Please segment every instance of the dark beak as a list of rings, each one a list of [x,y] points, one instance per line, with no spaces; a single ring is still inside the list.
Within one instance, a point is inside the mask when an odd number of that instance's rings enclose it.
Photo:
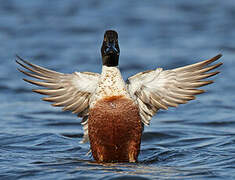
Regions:
[[[105,49],[105,53],[106,55],[111,54],[117,54],[118,56],[118,51],[116,47],[115,48],[115,43],[113,42],[114,43],[109,43],[107,44],[107,48]]]

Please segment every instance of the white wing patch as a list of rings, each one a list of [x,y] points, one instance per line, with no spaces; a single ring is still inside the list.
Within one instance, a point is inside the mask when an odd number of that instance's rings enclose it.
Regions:
[[[170,107],[176,107],[180,104],[184,104],[191,100],[195,99],[195,95],[203,93],[205,90],[195,89],[197,88],[214,82],[210,80],[204,81],[199,81],[201,80],[215,75],[219,73],[218,71],[214,72],[206,73],[218,67],[223,63],[214,64],[216,65],[207,66],[218,59],[223,55],[218,55],[210,59],[194,64],[170,70],[166,70],[164,71],[161,67],[155,70],[139,73],[129,78],[128,79],[129,83],[127,87],[132,98],[136,100],[139,105],[140,111],[140,115],[144,124],[149,126],[150,120],[155,113],[160,109],[166,110]]]

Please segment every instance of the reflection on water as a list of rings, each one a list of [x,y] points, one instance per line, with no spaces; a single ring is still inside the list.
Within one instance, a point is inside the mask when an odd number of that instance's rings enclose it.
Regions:
[[[126,179],[235,179],[235,156],[234,145],[235,141],[234,92],[234,74],[235,4],[233,0],[221,1],[188,1],[184,0],[176,1],[114,1],[96,0],[78,1],[73,0],[61,1],[21,1],[12,0],[1,2],[0,11],[1,24],[0,29],[0,101],[0,179]],[[105,29],[114,29],[118,31],[121,52],[120,63],[120,68],[125,79],[138,72],[158,67],[173,68],[209,58],[219,53],[223,54],[222,60],[224,65],[219,69],[223,72],[214,78],[216,83],[204,88],[209,92],[198,96],[196,100],[178,108],[160,112],[152,119],[150,127],[146,127],[142,140],[139,162],[135,164],[98,164],[93,162],[91,154],[87,154],[90,145],[78,143],[82,138],[82,130],[79,119],[74,115],[68,112],[61,112],[61,109],[52,107],[47,103],[39,100],[42,96],[31,92],[32,86],[21,80],[23,76],[16,70],[17,66],[14,60],[15,53],[36,64],[65,73],[70,73],[76,71],[87,71],[100,72],[101,68],[100,47]]]

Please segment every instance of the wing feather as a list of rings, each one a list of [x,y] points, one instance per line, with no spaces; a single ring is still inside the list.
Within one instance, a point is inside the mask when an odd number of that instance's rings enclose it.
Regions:
[[[34,68],[33,69],[38,71],[45,75],[49,75],[53,77],[55,76],[53,75],[64,75],[63,73],[55,72],[57,71],[50,70],[34,64],[28,62],[23,59],[17,55],[17,58],[24,63],[30,67]]]
[[[16,61],[19,65],[29,71],[25,71],[21,69],[18,69],[19,71],[28,76],[39,80],[23,79],[23,80],[29,83],[46,88],[44,89],[33,89],[33,92],[41,94],[49,96],[42,98],[42,100],[52,102],[54,106],[64,106],[63,110],[69,110],[76,114],[81,115],[87,116],[87,110],[85,114],[82,112],[88,109],[89,104],[89,100],[91,96],[94,92],[99,78],[99,74],[95,73],[85,72],[76,72],[71,74],[67,74],[61,73],[48,69],[42,67],[31,63],[17,56],[18,59]]]
[[[42,98],[42,100],[50,102],[60,102],[65,100],[68,99],[69,95],[70,94],[66,93],[65,94],[53,96],[46,97]]]
[[[84,100],[82,104],[79,105],[81,106],[77,106],[77,108],[73,111],[72,112],[72,113],[77,114],[82,112],[87,108],[86,104],[88,104],[88,98],[84,98]]]
[[[23,78],[23,80],[29,83],[40,86],[45,87],[51,89],[57,89],[61,88],[61,85],[57,83],[51,83],[40,81],[36,81]]]
[[[139,73],[129,78],[128,77],[128,82],[127,87],[132,98],[136,100],[139,105],[140,111],[140,115],[144,124],[148,125],[152,116],[160,109],[166,110],[170,107],[176,107],[180,104],[184,104],[191,100],[195,99],[195,95],[200,94],[206,91],[197,88],[213,83],[213,80],[203,80],[205,79],[214,76],[220,71],[208,72],[215,69],[223,64],[220,62],[216,64],[210,65],[217,60],[223,55],[219,54],[213,58],[190,65],[169,70],[163,70],[162,68],[158,68],[155,70]]]
[[[50,82],[51,79],[49,78],[45,78],[47,77],[40,76],[36,74],[33,74],[29,72],[24,71],[18,68],[17,69],[17,70],[30,77],[37,78],[35,79],[43,80],[49,82]]]
[[[222,54],[218,54],[218,55],[210,59],[203,61],[190,65],[184,66],[179,68],[175,68],[174,71],[183,72],[183,71],[187,71],[198,70],[212,63],[217,60],[221,57],[222,57]],[[223,63],[218,63],[221,64]]]
[[[67,92],[65,88],[60,88],[62,89],[34,89],[31,91],[44,95],[51,95],[52,96],[57,95],[61,95],[66,93]]]

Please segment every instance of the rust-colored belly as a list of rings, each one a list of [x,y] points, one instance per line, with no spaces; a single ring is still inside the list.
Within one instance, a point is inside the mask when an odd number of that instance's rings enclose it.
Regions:
[[[136,162],[139,153],[142,131],[142,127],[141,120],[139,114],[139,110],[135,103],[131,100],[123,97],[115,96],[98,101],[95,105],[94,108],[90,109],[88,123],[88,131],[92,153],[95,160],[99,162]]]

